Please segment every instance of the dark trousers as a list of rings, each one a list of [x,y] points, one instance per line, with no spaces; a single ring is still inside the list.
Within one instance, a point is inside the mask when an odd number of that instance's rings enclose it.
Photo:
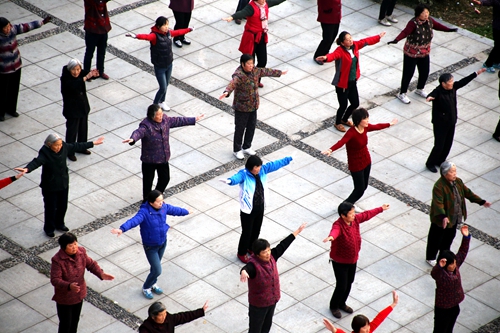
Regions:
[[[331,24],[321,23],[322,33],[322,40],[319,45],[314,55],[314,59],[318,58],[316,57],[327,55],[330,51],[332,45],[338,33],[339,28],[339,24]]]
[[[434,328],[433,333],[452,333],[455,324],[458,316],[460,312],[460,308],[458,304],[452,308],[446,309],[435,307],[434,310]]]
[[[183,29],[185,29],[189,27],[189,25],[191,17],[191,12],[188,13],[173,11],[175,22],[174,30]],[[181,41],[185,39],[185,35],[180,35],[182,36],[178,36],[174,37],[174,41],[178,40],[182,40]]]
[[[94,52],[97,47],[96,63],[96,67],[99,73],[104,73],[104,64],[105,56],[107,45],[108,34],[98,34],[92,33],[85,31],[85,39],[86,49],[84,57],[84,70],[89,71],[91,70],[91,65]]]
[[[66,121],[66,143],[84,142],[88,142],[88,116],[81,118],[68,118]]]
[[[0,116],[4,117],[6,113],[11,115],[16,113],[20,85],[21,75],[21,67],[18,70],[12,73],[4,74],[0,74],[0,99],[1,103],[0,112]]]
[[[238,5],[236,11],[241,11],[245,6],[249,4],[249,0],[240,0],[238,1]]]
[[[391,16],[393,12],[396,2],[396,0],[382,0],[379,13],[379,20],[381,20],[385,18],[387,16]]]
[[[496,138],[500,137],[500,119],[499,122],[498,121],[494,134],[493,132],[493,136],[498,137]]]
[[[254,136],[257,118],[257,111],[251,112],[245,112],[235,111],[235,131],[233,141],[233,151],[237,152],[243,149],[247,149],[251,147],[252,141]]]
[[[414,73],[416,67],[418,70],[418,78],[417,89],[422,89],[424,88],[429,75],[430,67],[430,60],[429,56],[421,58],[414,58],[404,55],[403,66],[403,71],[401,85],[400,93],[406,93],[409,85]]]
[[[494,46],[487,59],[485,63],[487,67],[490,67],[496,64],[500,63],[500,30],[496,29],[493,29],[493,32]]]
[[[350,172],[353,180],[354,188],[350,195],[345,201],[353,204],[362,197],[367,187],[368,187],[371,167],[370,163],[366,168],[360,171],[356,172]]]
[[[448,228],[443,229],[443,228],[434,223],[431,223],[429,230],[426,251],[426,260],[435,260],[439,251],[450,250],[451,246],[456,234],[456,227]]]
[[[64,189],[59,191],[49,191],[42,188],[42,192],[44,203],[44,231],[47,233],[53,233],[56,228],[60,229],[65,226],[65,216],[67,209],[69,188]]]
[[[248,333],[266,333],[270,332],[271,326],[276,304],[268,307],[256,307],[249,304],[249,329]]]
[[[263,33],[260,42],[254,44],[254,51],[253,55],[254,59],[257,58],[257,62],[255,66],[261,68],[265,68],[267,64],[267,45],[265,41],[265,33]]]
[[[154,163],[146,163],[142,162],[143,186],[143,200],[146,200],[147,196],[152,190],[152,186],[154,178],[155,172],[156,171],[158,175],[157,186],[154,188],[162,193],[164,192],[169,182],[170,178],[169,162],[156,164]]]
[[[83,301],[73,305],[63,305],[56,302],[57,313],[59,320],[59,326],[58,333],[76,333],[80,317]]]
[[[251,250],[251,247],[253,243],[259,236],[263,220],[264,212],[264,204],[259,206],[254,206],[249,215],[240,211],[240,218],[242,230],[238,246],[238,255],[245,255],[247,252],[247,250]]]
[[[453,142],[455,130],[455,124],[447,126],[433,124],[434,142],[434,146],[427,160],[426,165],[431,166],[435,165],[440,166],[446,159],[451,149]]]
[[[354,282],[356,270],[357,263],[351,264],[346,264],[338,263],[332,260],[332,264],[336,280],[336,284],[334,292],[330,301],[330,309],[335,310],[340,308],[346,305],[346,301],[349,295],[351,288],[353,282]]]
[[[336,125],[341,124],[341,121],[347,121],[351,115],[354,110],[359,106],[359,96],[356,81],[349,81],[347,89],[336,87],[337,98],[339,103],[339,107],[337,111],[336,118]],[[351,104],[348,108],[348,101]]]

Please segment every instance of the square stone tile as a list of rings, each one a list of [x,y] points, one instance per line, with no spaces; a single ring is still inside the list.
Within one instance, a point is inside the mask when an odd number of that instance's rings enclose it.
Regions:
[[[5,323],[11,323],[8,325],[3,325],[2,331],[6,333],[15,333],[23,331],[25,329],[43,321],[45,318],[37,312],[16,299],[15,299],[1,305],[0,306],[0,322]],[[27,315],[27,318],[24,320],[18,320],[14,319],[17,318],[19,313],[23,313]]]
[[[178,194],[177,197],[181,200],[185,202],[192,207],[197,209],[202,212],[219,205],[231,199],[227,196],[211,187],[205,184],[203,184]]]
[[[88,89],[87,92],[88,95],[92,95],[112,105],[117,104],[126,100],[132,99],[139,94],[133,90],[128,88],[124,85],[116,81],[113,81],[102,86],[92,89]]]
[[[177,230],[192,238],[199,243],[203,244],[231,230],[223,224],[213,219],[205,214],[199,214],[183,222],[176,225],[176,230]],[[192,230],[196,230],[195,234]]]
[[[201,307],[204,304],[205,300],[209,300],[210,307],[215,309],[216,307],[225,303],[231,299],[223,293],[202,280],[197,280],[199,281],[193,283],[186,287],[182,289],[177,291],[169,296],[174,300],[187,308],[194,309]],[[235,277],[236,279],[239,277]]]
[[[314,243],[299,236],[294,240],[294,246],[290,246],[287,250],[283,256],[283,258],[287,260],[293,264],[298,265],[311,259],[325,252],[321,245],[323,244]]]
[[[239,240],[241,233],[236,231],[231,231],[220,236],[205,244],[205,246],[214,252],[241,268],[242,264],[236,256]],[[264,229],[269,229],[269,225],[267,221],[262,228]]]
[[[50,320],[48,319],[47,319],[33,326],[26,329],[27,330],[22,331],[22,333],[43,333],[51,331],[55,331],[58,329],[58,325]]]
[[[23,247],[27,249],[32,247],[38,245],[42,244],[47,241],[47,237],[43,229],[43,221],[35,217],[31,217],[24,221],[20,222],[8,227],[3,230],[3,234],[10,239]]]
[[[318,221],[322,218],[320,216],[305,208],[293,202],[265,215],[269,218],[285,227],[292,231],[296,230],[303,222],[313,223]]]
[[[305,208],[309,209],[313,211],[317,214],[324,218],[326,218],[336,213],[335,207],[344,201],[326,190],[320,189],[316,191],[297,200],[296,202]]]
[[[178,256],[179,255],[187,252],[199,245],[198,243],[176,230],[175,227],[171,227],[167,234],[167,249],[163,257],[169,260]]]
[[[184,269],[180,267],[170,261],[162,264],[162,274],[158,278],[158,284],[164,291],[164,295],[169,295],[175,292],[184,288],[188,285],[198,280],[198,278]],[[149,271],[143,273],[138,277],[144,282],[149,274]]]
[[[488,245],[484,244],[472,250],[470,250],[467,256],[466,261],[470,265],[475,267],[492,276],[496,276],[500,274],[500,268],[495,263],[495,259],[499,251]]]
[[[228,332],[243,332],[248,326],[248,308],[235,300],[231,300],[214,309],[209,311],[205,318],[220,327],[221,331]]]
[[[108,256],[105,258],[120,268],[124,270],[131,275],[136,276],[150,269],[150,266],[145,255],[143,246],[140,244],[133,244],[119,251]],[[139,289],[139,285],[137,288]]]
[[[121,250],[130,246],[135,243],[133,239],[129,238],[126,234],[124,234],[118,237],[110,232],[112,228],[108,227],[105,227],[95,231],[87,234],[79,238],[79,243],[86,248],[90,249],[98,254],[103,257],[106,257]]]
[[[389,252],[394,252],[403,248],[417,241],[417,238],[404,231],[389,224],[385,223],[375,228],[370,230],[363,234],[363,238],[383,249]],[[391,238],[390,242],[386,241]]]
[[[134,330],[122,323],[118,321],[116,321],[105,327],[95,332],[98,333],[111,333],[115,332],[132,333],[136,331]]]
[[[23,262],[4,271],[0,272],[0,288],[15,297],[18,297],[34,290],[50,282],[49,279],[44,275],[40,273]]]
[[[205,277],[210,274],[230,264],[230,262],[226,259],[206,248],[201,246],[200,246],[188,252],[171,260],[176,264],[187,269],[191,273],[201,278]]]
[[[391,284],[395,288],[399,288],[404,285],[416,279],[421,276],[425,273],[395,256],[390,255],[371,265],[365,268],[365,271],[379,278],[384,280],[384,282]],[[401,269],[393,270],[394,267],[402,268]]]
[[[415,176],[415,172],[405,168],[387,159],[385,159],[377,163],[374,163],[371,168],[371,176],[389,185],[394,185],[398,183],[403,182]]]
[[[500,313],[474,298],[469,296],[465,298],[460,307],[461,308],[461,312],[457,320],[457,322],[464,326],[472,331],[475,330],[489,322],[500,315]]]
[[[314,311],[308,307],[300,303],[297,303],[291,307],[275,315],[273,319],[274,322],[281,327],[282,327],[288,332],[315,332],[323,327],[320,314]]]
[[[233,298],[237,297],[247,292],[248,288],[246,283],[243,283],[237,278],[240,274],[241,267],[241,263],[229,265],[221,269],[206,277],[204,280],[219,290],[232,297]]]
[[[281,290],[296,299],[300,301],[321,290],[325,289],[328,285],[328,284],[301,268],[297,267],[297,268],[290,270],[285,273],[281,274],[280,279],[280,284]]]

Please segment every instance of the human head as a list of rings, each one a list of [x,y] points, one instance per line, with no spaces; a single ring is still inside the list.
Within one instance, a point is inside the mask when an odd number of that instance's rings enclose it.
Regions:
[[[429,14],[430,10],[427,4],[421,3],[415,7],[415,18],[421,18],[422,13],[425,11],[427,11],[426,18],[424,19],[427,19]]]
[[[67,232],[65,233],[59,237],[58,242],[62,250],[66,250],[67,246],[72,243],[77,242],[77,238],[73,233]]]
[[[148,309],[148,314],[156,323],[163,324],[166,318],[166,309],[165,305],[161,302],[156,301]]]
[[[452,162],[444,161],[440,166],[440,171],[441,175],[449,181],[455,181],[456,179],[456,165]]]
[[[452,251],[448,250],[444,250],[439,253],[437,260],[438,264],[441,259],[446,259],[446,263],[444,267],[447,271],[453,272],[456,268],[456,256]]]
[[[155,27],[163,32],[167,32],[169,24],[168,18],[164,17],[165,16],[161,16],[157,18],[155,23]]]
[[[253,241],[252,250],[256,256],[265,261],[267,261],[270,259],[268,254],[266,250],[270,249],[270,244],[267,240],[258,238],[260,239]],[[269,253],[270,255],[270,250]]]
[[[352,203],[345,201],[338,206],[338,215],[346,217],[351,210],[354,209],[354,205]]]
[[[161,109],[160,105],[157,104],[153,104],[149,106],[147,110],[147,118],[148,118],[153,121],[161,123],[163,116],[163,112]]]
[[[447,90],[451,90],[453,88],[454,80],[453,75],[450,73],[445,73],[439,76],[439,82],[443,88]]]
[[[342,45],[346,47],[346,48],[350,48],[352,45],[352,38],[349,32],[345,31],[342,31],[336,40],[337,45]]]
[[[360,314],[355,316],[354,317],[351,324],[354,333],[369,333],[370,329],[370,324],[369,319],[365,316]]]
[[[82,67],[83,67],[81,62],[77,59],[71,59],[68,63],[66,67],[73,77],[78,77],[80,74]]]
[[[156,209],[160,209],[163,204],[163,194],[158,190],[154,190],[150,192],[147,197],[147,200],[152,207]]]
[[[364,118],[365,119],[369,118],[369,114],[367,110],[363,108],[359,108],[355,110],[354,110],[352,114],[352,118],[354,126],[358,126],[361,122]]]
[[[58,134],[54,133],[50,133],[45,140],[44,144],[53,151],[57,153],[59,152],[62,147],[62,141],[61,137]]]
[[[254,66],[254,59],[252,55],[248,54],[242,54],[240,58],[240,64],[242,68],[245,72],[250,72],[253,70]]]
[[[9,20],[4,17],[0,17],[0,29],[4,34],[8,34],[10,33],[11,25]]]
[[[255,155],[251,155],[247,160],[245,164],[245,168],[250,172],[255,175],[258,174],[263,163],[260,157],[259,157]]]

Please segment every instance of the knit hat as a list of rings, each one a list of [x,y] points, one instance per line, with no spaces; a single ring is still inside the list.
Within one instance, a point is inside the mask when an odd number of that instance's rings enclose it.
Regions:
[[[0,29],[2,29],[10,23],[10,21],[4,17],[0,17]]]
[[[444,161],[440,166],[440,172],[442,176],[445,176],[453,166],[455,166],[456,165],[452,162]]]
[[[60,136],[58,134],[54,133],[50,134],[49,134],[45,140],[44,144],[48,147],[49,147],[55,142],[59,140],[62,140]]]
[[[80,66],[81,70],[83,68],[82,63],[77,59],[71,59],[68,63],[67,65],[67,69],[70,71],[77,66]]]

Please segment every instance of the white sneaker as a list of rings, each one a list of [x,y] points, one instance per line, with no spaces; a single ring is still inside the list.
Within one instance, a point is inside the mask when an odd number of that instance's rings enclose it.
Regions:
[[[426,261],[430,266],[434,267],[436,264],[436,260],[426,260]]]
[[[244,155],[243,150],[241,150],[237,152],[233,152],[234,155],[237,159],[242,160],[244,159]]]
[[[378,21],[381,25],[387,26],[391,26],[391,22],[390,24],[388,20],[387,17],[383,19]]]
[[[402,102],[406,104],[409,104],[411,102],[409,98],[406,95],[406,93],[399,93],[401,94],[397,94],[397,98]]]
[[[164,102],[163,102],[158,105],[165,111],[170,111],[170,107]]]
[[[390,22],[394,23],[398,23],[398,20],[393,16],[395,15],[390,15],[392,16],[386,16],[386,19]]]
[[[416,94],[424,98],[427,98],[428,94],[427,92],[426,92],[422,89],[416,89],[415,91],[415,95]]]
[[[256,155],[256,153],[253,149],[249,148],[247,149],[243,149],[243,152],[249,155]]]

